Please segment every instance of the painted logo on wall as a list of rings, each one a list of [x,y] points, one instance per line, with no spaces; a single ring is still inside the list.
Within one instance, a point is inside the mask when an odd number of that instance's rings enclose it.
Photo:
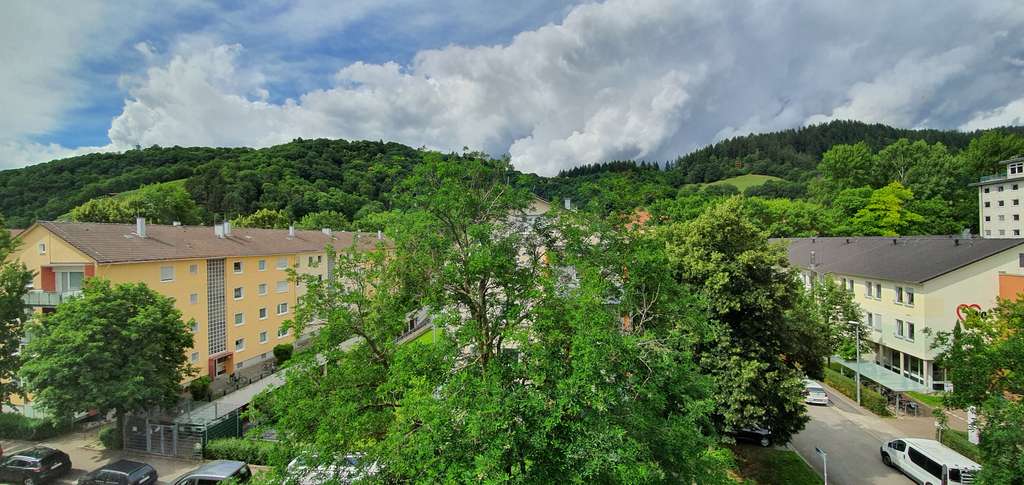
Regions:
[[[978,304],[961,304],[956,307],[956,315],[959,321],[964,321],[967,316],[967,309],[973,310],[978,312],[982,312],[982,307]]]

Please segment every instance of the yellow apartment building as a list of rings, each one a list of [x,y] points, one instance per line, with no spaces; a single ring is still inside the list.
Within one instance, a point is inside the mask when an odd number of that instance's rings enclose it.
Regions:
[[[1024,289],[1024,239],[987,239],[944,236],[922,236],[918,237],[858,237],[798,238],[786,240],[790,264],[798,269],[806,286],[828,276],[851,292],[863,311],[864,323],[870,328],[868,337],[873,352],[862,355],[862,366],[874,364],[876,373],[903,388],[925,392],[943,390],[946,383],[944,370],[933,364],[938,351],[932,348],[933,339],[927,332],[949,332],[964,315],[967,307],[984,311],[996,306],[997,297],[1016,298]]]
[[[331,276],[332,264],[325,255],[327,245],[342,250],[356,246],[361,250],[370,250],[382,241],[380,234],[342,232],[232,228],[228,222],[214,227],[153,225],[140,218],[135,225],[40,221],[19,234],[22,247],[13,255],[36,273],[25,302],[37,312],[53,312],[62,301],[81,291],[83,279],[95,276],[115,282],[144,283],[161,294],[173,298],[185,321],[194,319],[194,344],[187,358],[203,374],[215,379],[226,378],[238,368],[255,365],[273,357],[272,350],[275,345],[295,342],[296,336],[282,329],[282,323],[293,317],[296,305],[305,290],[289,280],[287,269],[294,268],[298,273]]]

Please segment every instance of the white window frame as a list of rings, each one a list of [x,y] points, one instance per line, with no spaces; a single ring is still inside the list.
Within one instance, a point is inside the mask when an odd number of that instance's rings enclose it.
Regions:
[[[47,253],[47,249],[46,244],[45,242],[39,242],[37,246],[38,254],[40,255],[44,255]]]
[[[289,289],[289,285],[287,280],[283,280],[276,282],[275,292],[278,293],[287,293]]]
[[[245,316],[244,312],[236,312],[233,317],[234,325],[236,326],[240,326],[245,324]]]
[[[916,327],[914,323],[909,321],[905,321],[906,329],[906,334],[904,338],[911,342],[915,341],[916,335]]]
[[[875,297],[878,301],[882,299],[882,287],[881,283],[876,282],[875,285]]]
[[[287,269],[288,265],[288,258],[286,257],[281,257],[277,259],[276,268],[279,270],[283,270]]]
[[[265,259],[261,259],[259,260],[258,261],[258,271],[265,271],[266,269],[266,261]]]
[[[869,281],[865,281],[866,288],[865,297],[868,298],[873,298],[873,282]]]
[[[258,295],[262,296],[267,294],[268,288],[267,283],[261,283],[259,284],[258,285]]]
[[[234,345],[235,352],[240,352],[245,350],[246,346],[245,342],[245,338],[244,337],[235,340]],[[239,346],[239,343],[241,343],[241,346]]]
[[[242,274],[244,269],[244,265],[242,261],[234,261],[232,264],[233,273],[236,274]]]
[[[905,322],[900,319],[896,319],[895,322],[896,324],[894,330],[894,336],[902,339],[905,338]]]
[[[881,314],[874,314],[874,330],[881,332],[883,331],[883,320]]]
[[[174,277],[174,266],[160,266],[160,282],[173,282],[175,278]],[[169,271],[169,276],[165,276],[165,270]]]
[[[198,322],[193,320],[192,323],[191,327],[191,331],[194,335],[194,333],[198,333],[199,329],[199,324]]]
[[[268,317],[269,313],[267,308],[265,307],[261,307],[258,311],[258,319],[261,320],[266,320]]]
[[[189,273],[192,274],[197,274],[198,272],[198,265],[196,264],[190,264],[189,267]]]
[[[904,290],[902,286],[895,286],[895,302],[898,303],[904,303]]]
[[[907,306],[915,306],[915,293],[913,288],[907,287],[905,290],[905,298]]]
[[[1010,175],[1021,174],[1019,173],[1024,173],[1024,163],[1016,162],[1009,164],[1008,169]]]
[[[191,363],[198,363],[199,361],[199,353],[197,352],[192,352],[191,357]]]
[[[191,293],[189,297],[190,304],[194,305],[199,303],[198,302],[198,293]]]
[[[277,315],[284,315],[288,313],[288,303],[286,302],[282,302],[277,305],[276,309]],[[284,309],[282,312],[282,305]]]
[[[242,287],[237,287],[233,288],[233,299],[236,300],[240,300],[244,299],[244,288]]]
[[[267,331],[261,331],[259,334],[259,342],[260,344],[264,344],[268,342],[269,340]]]
[[[290,332],[290,328],[286,327],[279,327],[277,331],[277,338],[280,339],[288,336]]]

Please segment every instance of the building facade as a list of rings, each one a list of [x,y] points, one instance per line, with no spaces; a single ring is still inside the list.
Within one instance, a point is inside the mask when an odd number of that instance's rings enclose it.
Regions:
[[[978,183],[972,184],[978,188],[979,206],[979,234],[986,238],[1020,238],[1024,232],[1024,206],[1022,202],[1024,198],[1024,157],[1017,157],[1000,163],[1006,167],[1005,173],[1001,174],[982,177]]]
[[[945,372],[933,363],[939,351],[932,348],[934,333],[952,331],[956,323],[963,318],[968,308],[985,311],[997,305],[997,297],[1014,298],[1024,290],[1024,239],[979,239],[925,236],[896,238],[876,237],[799,238],[786,241],[790,263],[799,270],[805,284],[810,285],[824,278],[831,278],[850,292],[863,311],[863,321],[869,329],[868,336],[873,352],[861,357],[893,373],[914,381],[931,390],[942,390],[946,383]]]
[[[194,345],[186,357],[198,369],[198,376],[208,375],[212,378],[226,378],[238,368],[255,365],[272,358],[274,345],[295,342],[297,336],[281,327],[285,321],[293,318],[296,306],[306,289],[290,280],[288,270],[293,269],[301,275],[331,276],[332,264],[324,250],[329,246],[341,250],[353,247],[366,251],[383,242],[379,235],[346,232],[251,229],[232,229],[228,223],[214,227],[150,225],[140,219],[136,225],[56,222],[39,222],[20,234],[21,248],[11,256],[25,263],[36,274],[25,302],[37,312],[53,312],[62,301],[79,293],[86,278],[99,277],[115,283],[141,283],[166,296],[173,298],[185,321],[193,320]]]

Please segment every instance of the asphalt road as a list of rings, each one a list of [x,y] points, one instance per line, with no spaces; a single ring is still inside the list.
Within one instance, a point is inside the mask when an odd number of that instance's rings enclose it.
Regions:
[[[821,457],[815,451],[816,446],[826,452],[828,460],[828,485],[905,485],[913,482],[896,470],[885,466],[880,460],[879,447],[882,441],[894,438],[895,432],[885,425],[872,426],[871,422],[880,418],[865,417],[857,411],[856,405],[844,397],[828,392],[834,403],[828,406],[809,405],[808,414],[812,418],[803,431],[793,437],[791,444],[815,469],[819,475],[823,475],[823,465]]]

